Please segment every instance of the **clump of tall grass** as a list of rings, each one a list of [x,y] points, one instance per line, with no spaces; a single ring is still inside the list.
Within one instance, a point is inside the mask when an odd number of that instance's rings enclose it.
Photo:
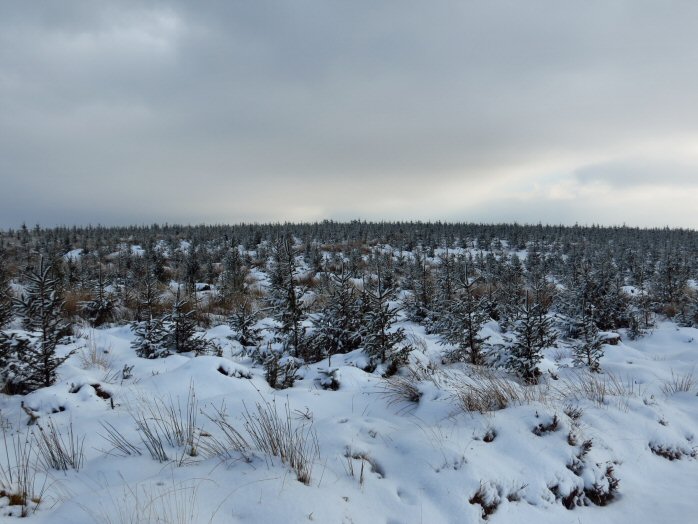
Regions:
[[[311,482],[312,471],[315,460],[319,457],[319,446],[311,415],[303,414],[301,423],[295,421],[288,403],[279,411],[275,402],[261,401],[251,410],[245,405],[242,415],[244,433],[236,428],[228,419],[224,407],[214,410],[214,413],[206,415],[218,428],[221,436],[210,435],[202,441],[201,447],[207,455],[231,459],[235,453],[239,453],[249,461],[249,451],[258,451],[269,457],[277,457],[295,472],[297,480],[307,485]]]
[[[69,424],[65,434],[56,427],[53,421],[49,418],[46,428],[39,423],[33,433],[37,445],[38,459],[45,468],[65,471],[72,469],[79,471],[83,465],[84,459],[84,436],[80,437],[75,434],[72,421]]]
[[[511,405],[527,404],[533,402],[543,402],[547,400],[548,394],[547,385],[524,386],[511,379],[501,375],[489,368],[470,366],[460,381],[454,381],[452,376],[449,381],[454,393],[457,403],[464,411],[484,413],[503,409]]]
[[[599,406],[608,406],[611,400],[615,399],[621,409],[627,409],[627,402],[632,397],[641,396],[643,392],[642,387],[629,378],[623,379],[617,375],[607,371],[603,373],[594,373],[587,370],[583,370],[573,374],[569,377],[560,379],[559,384],[555,389],[556,395],[559,399],[566,401],[586,399],[590,400]]]
[[[94,330],[90,332],[82,335],[86,342],[85,346],[79,349],[76,354],[80,366],[84,369],[98,368],[106,372],[111,372],[113,367],[113,363],[111,355],[111,346],[104,347],[100,347],[97,342]]]
[[[661,390],[664,395],[668,397],[680,392],[689,392],[694,389],[696,385],[696,381],[693,369],[685,374],[675,373],[673,369],[671,372],[671,378],[666,380],[662,383]]]
[[[177,460],[180,466],[189,459],[198,455],[198,442],[200,433],[197,429],[198,402],[193,384],[191,384],[184,404],[179,397],[175,400],[170,396],[167,401],[160,398],[152,399],[143,399],[137,408],[131,410],[132,417],[140,434],[141,440],[153,459],[162,462],[170,460],[165,447],[178,448],[182,451]],[[110,441],[121,451],[129,450],[133,451],[121,434],[115,436],[112,431]]]
[[[37,478],[36,455],[35,443],[30,432],[22,433],[18,432],[11,434],[10,429],[2,426],[2,439],[4,446],[4,453],[0,458],[0,498],[7,498],[7,505],[10,509],[8,514],[15,515],[11,508],[17,508],[16,516],[25,517],[37,509],[42,500],[46,487],[46,478],[40,483]]]
[[[310,484],[314,460],[319,457],[319,446],[316,433],[312,425],[312,419],[309,423],[293,424],[290,408],[287,402],[282,413],[278,411],[275,402],[264,401],[256,404],[254,411],[250,411],[246,405],[243,415],[245,429],[256,449],[269,455],[278,457],[294,471],[298,480],[307,485]]]

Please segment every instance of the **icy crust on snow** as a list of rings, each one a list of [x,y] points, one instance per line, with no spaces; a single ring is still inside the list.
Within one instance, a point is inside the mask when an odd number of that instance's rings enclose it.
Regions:
[[[614,381],[603,396],[581,394],[591,377],[573,366],[568,349],[548,349],[543,364],[545,383],[531,399],[511,402],[506,408],[487,412],[465,412],[459,407],[458,392],[474,379],[468,367],[440,365],[442,346],[412,323],[403,325],[426,343],[411,355],[413,369],[422,369],[421,380],[411,380],[418,393],[411,401],[392,394],[388,383],[377,375],[364,372],[365,357],[360,351],[332,357],[331,369],[326,361],[302,368],[293,387],[274,391],[265,381],[264,372],[225,338],[231,332],[225,325],[213,328],[206,333],[224,348],[224,357],[183,355],[151,360],[137,358],[130,346],[132,335],[127,326],[93,331],[91,335],[108,360],[108,368],[82,368],[78,353],[86,341],[79,339],[62,350],[78,350],[61,368],[57,384],[22,397],[0,397],[3,422],[26,432],[30,411],[42,424],[51,420],[63,430],[72,422],[75,433],[84,437],[85,462],[81,471],[49,471],[43,501],[28,523],[126,522],[127,507],[159,515],[186,515],[181,522],[223,523],[252,522],[440,523],[497,522],[687,522],[696,514],[698,405],[695,387],[689,392],[667,392],[665,386],[676,375],[690,373],[698,361],[698,330],[662,323],[645,339],[606,346],[599,380]],[[157,399],[185,406],[190,388],[196,393],[199,448],[220,431],[203,413],[226,412],[228,421],[244,435],[244,413],[255,413],[256,404],[275,405],[279,415],[289,414],[292,425],[316,435],[320,456],[314,456],[310,481],[306,486],[283,461],[254,449],[211,458],[202,452],[181,460],[184,450],[166,445],[169,462],[154,461],[141,442],[132,413]],[[103,437],[107,422],[143,452],[121,457]],[[614,478],[620,480],[615,498],[604,505],[596,504],[588,494],[607,491]],[[338,382],[338,389],[324,389],[329,371]],[[122,378],[123,367],[133,366],[130,378]],[[3,499],[2,515],[11,510]]]

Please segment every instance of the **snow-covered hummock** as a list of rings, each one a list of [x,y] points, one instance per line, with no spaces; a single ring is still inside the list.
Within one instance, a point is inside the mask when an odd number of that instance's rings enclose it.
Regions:
[[[70,260],[75,261],[79,260],[82,257],[83,253],[83,249],[81,248],[77,248],[79,249],[74,249],[68,252],[63,255],[64,260]]]
[[[108,353],[109,369],[82,368],[76,352],[60,370],[59,383],[23,398],[0,396],[3,419],[24,432],[29,417],[20,407],[21,401],[45,423],[49,417],[61,428],[72,422],[76,433],[85,437],[85,465],[81,471],[51,472],[40,509],[25,521],[38,523],[141,522],[124,518],[134,508],[159,515],[174,511],[187,514],[176,522],[227,523],[457,523],[482,522],[482,501],[497,507],[487,520],[494,523],[689,523],[698,515],[698,461],[692,457],[698,444],[698,398],[695,390],[666,395],[661,387],[674,376],[691,372],[698,362],[698,330],[663,323],[647,338],[605,347],[602,377],[618,379],[624,394],[609,393],[602,402],[572,396],[566,387],[580,371],[572,368],[570,350],[548,349],[542,365],[551,389],[545,398],[484,414],[462,412],[453,394],[455,387],[468,381],[465,368],[453,366],[416,385],[422,395],[418,403],[403,402],[386,394],[385,381],[356,367],[365,359],[360,352],[333,356],[331,373],[341,384],[337,391],[322,389],[318,383],[329,375],[327,361],[300,369],[303,376],[292,388],[280,391],[269,389],[262,370],[245,357],[233,357],[228,327],[218,325],[206,334],[223,345],[225,357],[174,355],[164,359],[146,360],[135,357],[128,326],[93,331],[97,346]],[[299,482],[292,471],[277,458],[255,451],[223,458],[189,457],[178,467],[183,450],[166,447],[171,463],[154,462],[142,444],[129,411],[155,398],[184,402],[191,383],[201,411],[211,414],[214,408],[225,409],[232,424],[244,434],[243,412],[261,402],[274,402],[282,415],[288,403],[293,425],[315,430],[321,454],[314,460],[310,485]],[[567,510],[557,495],[604,482],[603,473],[610,464],[620,482],[618,498],[605,507],[590,505]],[[118,456],[101,436],[106,433],[101,423],[110,423],[142,451],[142,456]],[[413,324],[405,323],[406,330],[427,343],[413,354],[414,362],[439,362],[443,347]],[[216,427],[200,413],[196,419],[203,440],[219,434]],[[577,475],[569,468],[587,438],[593,443]],[[549,427],[557,416],[557,430],[534,433],[534,428]],[[123,366],[133,366],[133,377],[121,380]],[[63,351],[84,345],[80,340]],[[567,415],[581,412],[577,421]]]

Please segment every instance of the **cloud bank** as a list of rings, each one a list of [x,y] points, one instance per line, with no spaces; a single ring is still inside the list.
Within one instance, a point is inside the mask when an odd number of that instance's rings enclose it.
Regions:
[[[698,4],[627,0],[585,2],[572,7],[553,1],[515,2],[342,2],[303,0],[296,2],[24,2],[4,2],[0,24],[0,227],[34,224],[193,222],[341,219],[429,219],[698,226],[698,69],[698,34],[695,30]]]

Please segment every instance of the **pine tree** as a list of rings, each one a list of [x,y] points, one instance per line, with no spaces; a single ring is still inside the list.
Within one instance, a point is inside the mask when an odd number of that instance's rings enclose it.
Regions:
[[[372,368],[381,363],[387,363],[387,368],[385,374],[390,375],[394,374],[400,366],[406,364],[411,348],[405,344],[406,336],[403,328],[392,329],[397,320],[401,308],[392,306],[390,302],[395,299],[395,288],[385,287],[382,278],[380,267],[376,273],[377,281],[375,286],[365,285],[370,288],[364,295],[367,301],[367,311],[364,318],[364,326],[362,332],[362,342],[364,350],[370,358]]]
[[[688,295],[688,303],[686,307],[686,325],[689,326],[694,327],[698,326],[698,292],[694,291],[692,296]]]
[[[675,318],[676,323],[680,326],[685,327],[694,327],[698,321],[698,294],[687,289],[680,295],[680,297],[676,302],[678,311]]]
[[[132,323],[131,328],[135,336],[131,344],[131,346],[139,357],[151,359],[168,357],[171,354],[168,348],[167,334],[165,330],[161,319],[150,317],[143,321]]]
[[[689,277],[689,270],[687,262],[683,254],[675,250],[666,252],[657,265],[653,279],[652,286],[652,291],[658,303],[673,307],[681,300],[686,289],[686,285]]]
[[[136,320],[130,325],[135,337],[131,344],[138,356],[149,359],[166,357],[171,353],[167,344],[167,334],[161,318],[157,317],[157,310],[160,303],[157,278],[151,258],[147,256],[137,280],[136,301],[137,299]],[[156,253],[152,249],[149,253]]]
[[[323,270],[324,257],[317,242],[315,242],[309,240],[305,244],[304,260],[306,264],[315,275]]]
[[[482,346],[486,339],[480,336],[479,332],[483,325],[489,318],[484,309],[482,299],[475,297],[474,288],[478,280],[470,277],[468,267],[468,263],[464,261],[461,268],[462,273],[457,280],[458,293],[448,309],[445,313],[441,331],[442,343],[454,345],[455,349],[448,353],[448,359],[452,361],[469,362],[475,365],[483,364]]]
[[[320,356],[331,358],[332,354],[341,354],[349,352],[357,348],[361,342],[361,316],[357,292],[351,281],[351,274],[342,266],[340,274],[330,276],[329,289],[329,294],[326,307],[312,317],[312,321],[314,329],[312,345],[316,348]]]
[[[246,275],[246,270],[237,247],[234,246],[227,252],[223,261],[223,271],[220,276],[220,296],[224,302],[228,302],[235,296],[244,293],[245,290],[244,283]]]
[[[6,266],[6,260],[3,252],[0,250],[0,329],[6,326],[11,320],[13,315],[13,306],[12,294],[9,283],[10,279],[10,276]]]
[[[27,281],[22,297],[17,302],[18,309],[23,318],[23,327],[28,331],[26,343],[17,342],[15,346],[21,348],[17,354],[19,369],[17,375],[21,388],[25,391],[32,391],[38,388],[50,386],[55,382],[57,369],[69,356],[60,357],[56,356],[56,348],[63,335],[67,333],[68,327],[62,320],[63,302],[57,292],[57,279],[51,276],[51,267],[44,262],[44,258],[40,257],[38,270],[28,272],[26,277]]]
[[[165,258],[160,250],[155,248],[155,246],[151,244],[148,248],[144,257],[148,271],[155,278],[156,282],[165,282],[166,275],[165,272]]]
[[[555,342],[549,317],[540,314],[540,305],[533,303],[527,293],[525,304],[520,310],[519,319],[515,322],[514,337],[511,347],[507,367],[527,383],[536,384],[541,373],[538,366],[542,358],[542,349],[551,345]]]
[[[493,252],[488,252],[485,258],[485,265],[480,271],[481,281],[484,288],[484,292],[481,297],[483,310],[487,313],[488,317],[494,320],[500,320],[499,309],[500,311],[499,301],[501,297],[497,292],[499,284],[504,273],[504,263],[496,258]]]
[[[545,280],[541,280],[533,286],[530,292],[530,298],[533,303],[534,310],[538,316],[539,332],[539,343],[542,348],[550,346],[555,344],[557,337],[553,329],[552,321],[547,317],[550,305],[554,300],[555,292],[554,287],[548,285]]]
[[[101,267],[98,270],[98,274],[93,287],[93,298],[89,301],[84,302],[80,305],[82,314],[88,319],[93,327],[97,327],[113,319],[116,306],[114,301],[110,294],[106,292],[106,283],[104,279]]]
[[[603,288],[599,290],[594,305],[593,311],[595,321],[598,327],[608,330],[614,330],[628,325],[629,309],[630,299],[623,290],[624,282],[616,267],[612,265],[613,269],[608,273]]]
[[[636,340],[646,335],[648,330],[647,328],[643,327],[643,323],[641,318],[641,314],[637,312],[631,312],[629,319],[629,326],[627,331],[627,335],[630,340]]]
[[[624,278],[609,249],[599,253],[579,255],[568,261],[564,278],[565,290],[558,298],[558,310],[567,317],[567,324],[566,328],[570,336],[577,337],[574,331],[584,316],[591,315],[593,320],[600,329],[609,330],[627,326],[629,321],[628,309],[629,299],[623,290]]]
[[[190,294],[196,293],[196,284],[200,276],[201,270],[200,256],[198,251],[198,247],[193,241],[189,246],[184,258],[181,269],[182,275],[182,279],[185,284],[187,292]]]
[[[273,254],[274,258],[270,279],[270,287],[267,299],[274,319],[279,324],[275,328],[276,339],[283,344],[284,351],[295,357],[300,357],[304,356],[307,341],[303,322],[307,317],[306,308],[302,299],[306,292],[306,288],[297,286],[295,280],[297,271],[293,249],[289,238],[285,237],[277,241]]]
[[[435,295],[432,305],[432,309],[429,315],[429,319],[425,326],[426,333],[436,333],[443,332],[446,328],[445,322],[447,318],[447,314],[454,298],[456,285],[455,280],[455,266],[453,257],[446,253],[439,256],[439,264],[436,270]]]
[[[136,318],[148,320],[153,318],[157,315],[157,311],[160,304],[160,294],[158,288],[158,283],[157,276],[150,261],[146,260],[145,266],[142,273],[139,277],[137,283],[137,296],[136,294],[137,303]]]
[[[598,328],[593,320],[590,316],[585,316],[581,322],[578,330],[579,338],[573,342],[574,364],[582,366],[588,366],[591,371],[596,372],[600,372],[600,359],[604,353],[603,347],[604,343],[603,339],[600,337]]]
[[[180,297],[180,292],[178,287],[175,303],[174,301],[171,311],[163,317],[163,325],[166,333],[165,342],[165,346],[172,351],[179,353],[193,351],[198,352],[203,351],[204,339],[196,336],[196,323],[193,317],[194,311],[188,309],[188,301]]]
[[[285,389],[293,386],[300,361],[293,357],[269,349],[263,361],[263,367],[265,371],[265,377],[269,385],[275,389]]]
[[[27,381],[28,365],[23,361],[21,357],[31,351],[30,345],[32,340],[25,336],[21,336],[15,333],[9,334],[0,330],[0,391],[6,394],[20,394],[28,392],[33,389]]]
[[[258,320],[258,316],[249,302],[245,301],[238,305],[228,319],[228,323],[233,332],[228,338],[237,341],[245,348],[257,346],[262,340],[260,329],[256,328],[256,324]]]
[[[412,292],[409,298],[406,302],[406,311],[409,319],[419,323],[425,322],[432,308],[433,294],[433,284],[428,263],[425,254],[416,251],[413,262],[408,268],[407,283],[406,287]]]
[[[496,314],[499,325],[505,330],[512,326],[518,317],[519,310],[518,305],[524,293],[524,270],[519,257],[514,253],[507,264],[506,262],[502,270],[502,274],[495,293]]]
[[[354,277],[359,277],[362,271],[364,264],[364,259],[358,248],[353,248],[349,251],[348,256],[349,271]]]

